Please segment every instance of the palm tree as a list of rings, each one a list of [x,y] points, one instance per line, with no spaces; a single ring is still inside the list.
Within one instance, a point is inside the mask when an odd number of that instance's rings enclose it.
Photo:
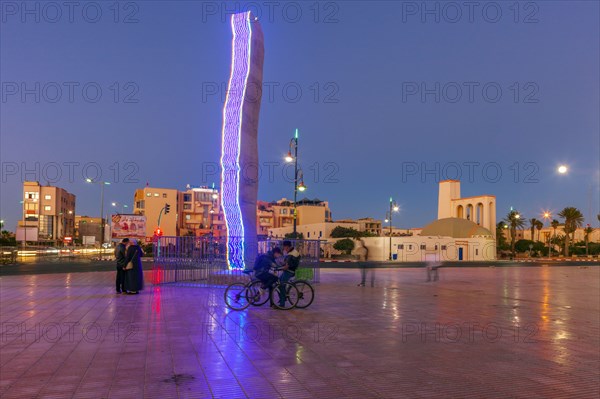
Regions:
[[[565,238],[565,256],[569,256],[569,243],[570,239],[569,234],[573,235],[572,236],[572,240],[574,241],[574,235],[577,228],[581,227],[583,223],[584,218],[581,212],[577,208],[573,207],[566,207],[557,215],[565,220],[564,224]]]
[[[553,247],[555,242],[554,238],[556,238],[556,231],[560,224],[560,223],[558,220],[554,219],[551,223],[551,227],[552,227],[554,231],[553,234],[553,242],[552,240],[553,245]]]
[[[536,241],[540,241],[540,233],[543,228],[544,225],[542,221],[538,220],[535,226],[538,231],[538,240]]]
[[[536,225],[538,221],[536,218],[531,218],[533,219],[529,219],[531,234],[531,241],[535,241],[535,233]]]
[[[508,214],[504,220],[510,229],[511,241],[511,245],[512,257],[514,258],[516,254],[515,252],[515,248],[516,232],[517,228],[521,228],[521,229],[525,226],[525,222],[519,213],[515,210],[511,210]]]
[[[593,232],[594,229],[588,224],[586,228],[584,230],[585,235],[584,236],[586,251],[586,256],[590,255],[589,254],[589,237]]]

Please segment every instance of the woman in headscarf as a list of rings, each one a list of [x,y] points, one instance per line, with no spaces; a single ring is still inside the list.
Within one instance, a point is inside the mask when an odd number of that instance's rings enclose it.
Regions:
[[[143,272],[141,258],[144,252],[138,244],[136,239],[130,239],[128,246],[127,244],[126,258],[127,264],[132,263],[133,267],[130,269],[125,268],[124,287],[128,294],[132,295],[137,294],[144,288]]]

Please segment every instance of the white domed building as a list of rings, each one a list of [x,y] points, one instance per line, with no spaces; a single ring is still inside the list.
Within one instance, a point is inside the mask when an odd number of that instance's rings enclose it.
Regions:
[[[460,198],[460,182],[453,180],[441,181],[438,208],[438,219],[425,226],[418,235],[391,238],[391,252],[392,258],[401,261],[487,261],[496,259],[495,220],[495,196],[487,195],[464,198]],[[372,237],[361,239],[368,251],[367,260],[380,261],[388,260],[390,256],[390,237]]]

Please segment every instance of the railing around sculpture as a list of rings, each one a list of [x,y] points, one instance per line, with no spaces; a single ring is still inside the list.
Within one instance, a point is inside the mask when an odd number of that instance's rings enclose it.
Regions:
[[[186,236],[179,237],[159,237],[153,246],[154,256],[152,279],[153,284],[175,283],[188,284],[198,286],[225,286],[238,281],[247,281],[247,276],[239,269],[232,269],[228,267],[226,256],[227,241],[226,237],[220,237],[204,236],[200,237]],[[319,268],[320,240],[290,240],[301,256],[300,266],[297,272],[297,277],[317,283],[320,281]],[[277,246],[282,247],[283,239],[266,239],[258,241],[258,254],[264,253]],[[248,269],[254,266],[254,259],[246,261]]]

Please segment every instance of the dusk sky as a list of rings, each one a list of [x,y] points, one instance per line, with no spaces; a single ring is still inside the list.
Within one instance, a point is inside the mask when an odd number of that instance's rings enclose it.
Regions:
[[[514,206],[527,218],[539,218],[543,208],[556,212],[567,206],[578,207],[593,226],[598,226],[600,166],[600,103],[599,2],[587,1],[497,2],[481,2],[472,12],[459,1],[461,16],[444,2],[425,3],[440,15],[422,13],[423,2],[282,2],[272,10],[267,2],[254,2],[265,36],[264,83],[259,128],[261,175],[258,199],[270,201],[293,196],[293,184],[283,178],[283,160],[295,128],[300,130],[300,160],[308,188],[304,196],[329,201],[334,219],[366,217],[384,218],[390,195],[402,206],[394,226],[421,227],[437,217],[437,180],[459,177],[463,195],[496,194],[499,220]],[[219,163],[223,105],[231,60],[231,32],[228,11],[245,11],[244,2],[210,2],[179,1],[140,1],[132,2],[80,2],[69,22],[69,9],[44,8],[45,2],[27,2],[39,15],[25,13],[21,2],[2,2],[0,65],[2,92],[0,117],[2,177],[0,214],[8,230],[14,230],[21,213],[22,178],[63,187],[77,196],[77,215],[99,215],[99,186],[85,183],[84,169],[94,178],[98,166],[104,179],[112,183],[105,191],[106,207],[114,200],[132,206],[134,190],[146,186],[184,189],[186,185],[219,185]],[[555,171],[560,163],[569,166],[569,173],[561,176]]]

